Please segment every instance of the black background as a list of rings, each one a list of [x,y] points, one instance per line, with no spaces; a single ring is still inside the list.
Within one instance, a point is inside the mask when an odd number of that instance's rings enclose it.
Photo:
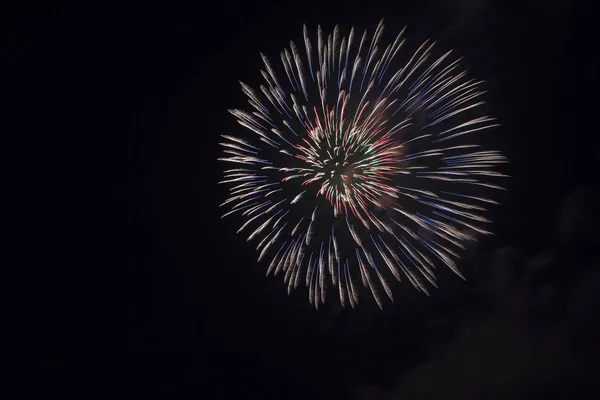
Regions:
[[[16,58],[21,72],[30,73],[30,88],[44,88],[49,95],[29,96],[31,92],[17,91],[12,101],[48,103],[61,98],[69,99],[71,120],[96,149],[105,147],[107,136],[117,134],[119,150],[127,139],[127,171],[110,175],[113,186],[127,189],[115,191],[112,199],[128,201],[127,275],[128,359],[126,380],[134,396],[163,393],[221,398],[538,398],[583,398],[594,393],[597,367],[598,264],[595,208],[599,202],[594,185],[598,152],[595,101],[598,63],[591,37],[591,16],[575,2],[530,0],[521,2],[450,0],[413,2],[288,2],[124,2],[117,7],[47,5],[35,15],[24,9],[4,19],[6,59]],[[258,83],[261,52],[274,56],[292,39],[301,42],[303,22],[314,32],[318,23],[328,30],[338,23],[344,31],[354,26],[372,31],[382,17],[388,31],[396,32],[408,25],[408,36],[416,42],[431,37],[460,54],[473,77],[486,79],[490,106],[502,123],[497,146],[510,158],[508,191],[494,221],[495,236],[487,240],[461,265],[468,282],[442,275],[442,287],[429,298],[406,291],[397,303],[385,305],[383,312],[368,303],[351,312],[333,304],[318,312],[310,308],[303,289],[289,297],[278,279],[266,279],[252,247],[235,234],[237,221],[220,220],[217,206],[223,199],[217,160],[219,135],[239,129],[225,109],[243,106],[244,99],[237,82]],[[97,168],[111,173],[119,163],[107,153]],[[58,119],[54,113],[46,112],[48,120]]]
[[[573,312],[583,306],[573,299],[579,270],[594,270],[590,235],[557,243],[562,200],[574,190],[594,183],[593,91],[597,62],[589,45],[583,11],[566,1],[495,2],[358,2],[281,2],[215,3],[177,8],[165,4],[118,11],[98,33],[99,42],[113,47],[105,61],[116,73],[115,91],[105,99],[123,110],[122,126],[128,130],[130,251],[128,277],[129,352],[132,363],[128,378],[134,391],[190,393],[215,398],[401,398],[484,398],[581,397],[593,389],[589,356],[577,355],[576,345],[595,331],[574,327]],[[257,83],[261,52],[274,55],[292,39],[300,42],[302,22],[314,30],[317,24],[372,30],[383,16],[388,30],[397,31],[408,24],[408,35],[417,40],[433,37],[463,55],[472,75],[487,79],[490,103],[503,125],[497,144],[510,159],[508,193],[494,223],[495,237],[483,242],[470,264],[466,262],[467,285],[449,277],[430,299],[409,293],[382,312],[370,305],[351,312],[332,305],[318,312],[311,309],[302,290],[289,297],[277,279],[264,279],[263,266],[256,266],[254,249],[235,233],[237,221],[221,221],[216,206],[225,197],[218,182],[217,135],[238,129],[226,109],[244,105],[238,81]],[[550,264],[539,273],[527,267],[549,252]],[[597,315],[585,299],[584,326]]]

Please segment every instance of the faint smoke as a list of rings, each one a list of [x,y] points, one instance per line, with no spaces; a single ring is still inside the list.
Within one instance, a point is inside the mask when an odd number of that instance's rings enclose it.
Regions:
[[[564,244],[569,244],[578,241],[586,241],[589,239],[597,241],[598,234],[597,229],[598,217],[594,218],[593,208],[597,207],[598,203],[598,196],[594,194],[590,188],[579,188],[564,198],[559,209],[559,219],[555,231],[555,236],[559,243]]]

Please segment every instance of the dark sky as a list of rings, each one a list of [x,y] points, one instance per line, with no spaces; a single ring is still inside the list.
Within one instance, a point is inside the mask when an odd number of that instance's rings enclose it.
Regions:
[[[597,83],[597,58],[588,42],[590,26],[581,10],[566,0],[520,2],[456,0],[452,1],[390,2],[215,2],[176,7],[169,2],[131,5],[115,10],[82,10],[76,25],[91,34],[89,39],[71,37],[77,33],[61,33],[80,45],[95,66],[91,77],[100,90],[96,103],[107,109],[114,131],[127,133],[128,151],[127,191],[129,232],[127,260],[129,380],[134,393],[166,392],[218,398],[394,398],[414,387],[412,398],[437,398],[430,388],[444,385],[454,371],[502,365],[497,382],[480,376],[458,376],[445,398],[494,398],[491,394],[504,393],[500,398],[516,398],[529,390],[556,392],[545,383],[551,374],[540,373],[533,390],[505,375],[522,367],[527,378],[543,364],[560,365],[573,340],[566,329],[555,352],[546,353],[533,345],[535,334],[554,338],[552,327],[564,327],[571,294],[556,295],[559,300],[540,300],[542,312],[534,307],[541,292],[526,280],[526,267],[550,251],[547,282],[553,293],[567,293],[565,282],[576,281],[573,257],[591,249],[568,242],[561,249],[554,234],[560,221],[560,205],[571,191],[591,184],[595,163],[593,85]],[[331,305],[318,312],[310,308],[303,289],[289,297],[278,279],[264,279],[264,267],[256,264],[254,249],[235,233],[235,222],[221,222],[216,205],[223,200],[217,161],[219,135],[239,128],[225,109],[244,106],[238,81],[258,82],[261,52],[275,55],[292,39],[300,42],[303,24],[371,29],[384,17],[387,30],[398,31],[407,24],[409,36],[418,40],[432,37],[463,55],[472,75],[487,80],[489,103],[504,127],[498,133],[498,146],[510,159],[508,193],[494,219],[495,237],[485,241],[470,263],[463,266],[469,280],[467,284],[448,275],[444,286],[429,299],[407,290],[395,304],[379,310],[371,304],[353,312]],[[507,354],[503,365],[493,355],[476,362],[466,355],[495,350]],[[585,387],[587,380],[560,374],[574,387]],[[449,369],[438,366],[418,373],[435,360]],[[533,317],[547,313],[545,325]]]

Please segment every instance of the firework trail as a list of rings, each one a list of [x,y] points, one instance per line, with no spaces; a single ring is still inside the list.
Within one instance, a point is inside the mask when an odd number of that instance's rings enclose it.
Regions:
[[[232,167],[225,169],[222,183],[230,185],[229,196],[222,205],[231,208],[222,217],[239,213],[244,219],[240,230],[257,243],[258,260],[269,260],[267,274],[282,274],[289,292],[303,282],[308,286],[309,300],[316,307],[325,302],[328,290],[333,289],[343,305],[356,306],[360,284],[368,289],[381,308],[384,295],[393,301],[390,281],[407,279],[415,288],[426,293],[429,285],[436,287],[434,269],[443,263],[462,278],[455,262],[466,243],[489,233],[484,226],[490,222],[483,216],[500,186],[493,182],[504,175],[494,169],[506,159],[499,152],[485,149],[473,141],[482,133],[498,125],[494,118],[481,114],[481,82],[468,79],[456,61],[449,61],[450,51],[437,58],[432,57],[433,43],[426,41],[398,67],[397,57],[405,44],[402,31],[385,49],[379,44],[383,31],[383,20],[372,35],[355,36],[354,27],[347,37],[341,37],[338,27],[326,37],[319,26],[315,47],[304,26],[304,50],[293,42],[280,55],[282,67],[278,71],[264,55],[263,85],[257,91],[241,83],[250,105],[250,110],[229,110],[248,132],[244,137],[224,136],[222,160]]]

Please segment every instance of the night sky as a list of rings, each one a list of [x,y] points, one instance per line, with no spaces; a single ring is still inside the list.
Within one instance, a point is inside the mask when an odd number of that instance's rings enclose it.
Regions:
[[[252,398],[261,399],[431,399],[584,398],[597,387],[599,351],[597,321],[599,271],[597,220],[598,193],[593,181],[599,153],[594,88],[597,84],[598,58],[589,42],[591,26],[584,11],[567,0],[486,1],[454,0],[450,1],[240,2],[225,1],[174,7],[171,2],[130,5],[107,12],[85,11],[100,62],[88,78],[107,83],[96,101],[117,114],[112,130],[127,136],[128,265],[126,282],[128,321],[128,374],[125,378],[134,394],[168,393],[214,399]],[[467,283],[448,272],[440,274],[440,288],[427,298],[404,283],[394,304],[386,303],[382,312],[370,301],[351,311],[331,302],[318,313],[308,305],[305,287],[289,296],[279,278],[265,279],[265,265],[257,265],[254,247],[235,233],[240,220],[220,220],[217,206],[226,196],[219,184],[219,134],[240,132],[241,128],[225,110],[246,104],[238,82],[259,83],[260,52],[276,57],[291,39],[301,42],[303,22],[314,32],[319,23],[328,31],[337,23],[345,31],[352,26],[372,32],[382,17],[388,30],[397,32],[407,25],[407,36],[416,42],[430,37],[461,55],[472,76],[486,80],[488,104],[503,126],[496,133],[497,147],[509,158],[507,191],[493,216],[495,236],[485,239],[461,264]]]

